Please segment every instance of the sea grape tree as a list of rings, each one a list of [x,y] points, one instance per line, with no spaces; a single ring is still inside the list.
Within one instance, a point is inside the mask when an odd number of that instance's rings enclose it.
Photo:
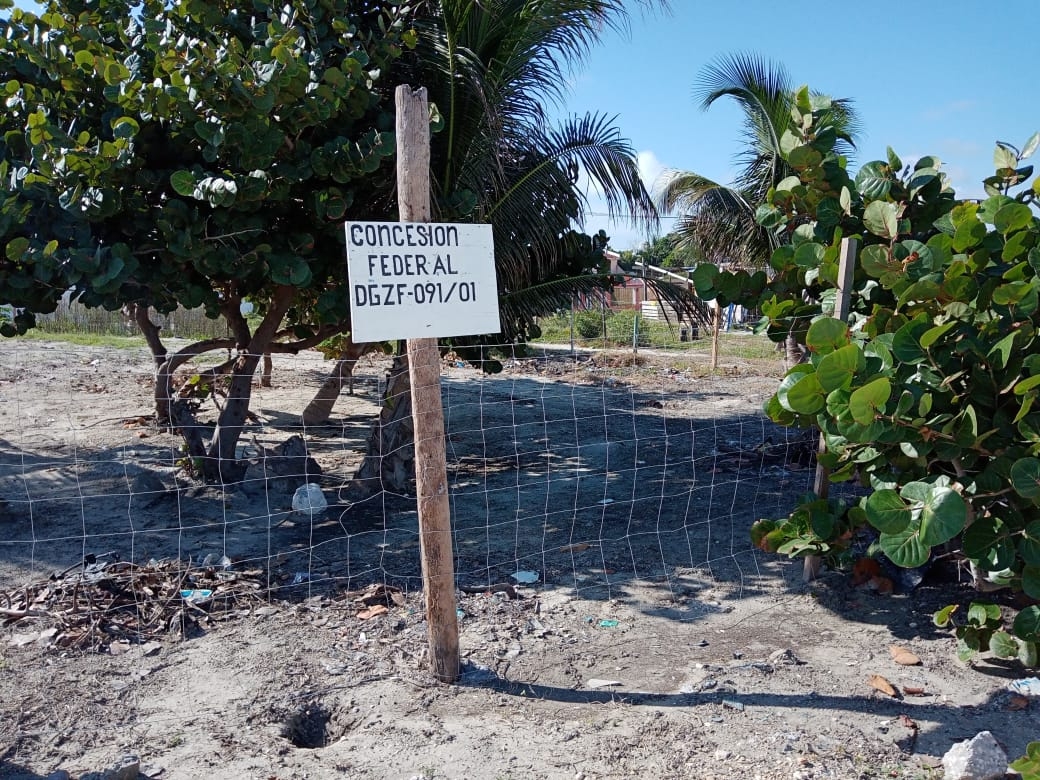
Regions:
[[[876,547],[900,567],[922,566],[937,548],[968,560],[982,589],[1006,584],[1040,600],[1040,323],[1040,221],[1036,209],[1040,185],[1026,161],[1040,145],[1040,133],[1020,148],[1001,141],[994,154],[996,173],[985,182],[985,200],[957,199],[934,156],[906,164],[890,149],[885,160],[866,163],[853,178],[833,148],[833,134],[816,131],[816,117],[827,107],[803,90],[796,108],[798,120],[782,141],[784,155],[796,173],[771,189],[756,215],[761,224],[787,237],[770,259],[774,277],[759,293],[710,267],[699,274],[702,288],[756,298],[777,341],[798,321],[810,359],[791,368],[765,409],[780,424],[820,428],[827,450],[819,456],[835,482],[857,477],[868,490],[852,507],[815,495],[807,495],[788,519],[758,522],[752,536],[763,548],[789,554],[839,555],[859,527],[870,526],[877,535]],[[1013,637],[1002,631],[961,631],[964,655],[980,649],[984,633],[997,653],[1035,660],[1040,608],[1033,606],[1019,613]],[[856,235],[861,241],[848,320],[832,317],[841,238]]]
[[[159,410],[187,433],[192,457],[207,478],[232,480],[242,471],[234,452],[247,410],[253,372],[262,353],[303,347],[349,325],[349,312],[343,275],[343,218],[386,217],[392,193],[393,109],[383,82],[392,63],[415,38],[408,25],[409,7],[393,1],[303,0],[241,3],[194,0],[119,2],[112,0],[50,0],[39,15],[13,7],[10,0],[0,0],[10,17],[0,20],[0,85],[5,107],[0,119],[0,301],[15,307],[16,316],[0,326],[8,337],[33,326],[34,313],[52,311],[68,294],[87,305],[134,310],[159,364]],[[232,358],[209,376],[230,375],[226,399],[210,441],[200,439],[190,407],[171,403],[169,378],[177,365],[210,348],[232,349]],[[170,312],[178,306],[201,308],[228,321],[230,338],[195,345],[169,356],[146,311]],[[242,314],[241,303],[249,299],[263,317],[254,329]]]

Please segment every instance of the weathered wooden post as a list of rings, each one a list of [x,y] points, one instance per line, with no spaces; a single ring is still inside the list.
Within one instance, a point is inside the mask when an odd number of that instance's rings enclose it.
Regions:
[[[431,223],[429,184],[429,109],[425,90],[399,86],[396,91],[399,222],[348,222],[345,226],[351,314],[351,337],[357,344],[406,339],[414,433],[415,465],[421,553],[432,674],[447,683],[458,678],[460,659],[445,448],[438,338],[501,332],[492,225]]]
[[[833,316],[846,323],[849,315],[856,257],[858,249],[858,240],[854,238],[843,238],[840,247],[837,292],[835,300]],[[813,492],[820,498],[826,498],[829,493],[829,470],[818,462],[815,475]],[[822,560],[819,556],[811,555],[805,557],[803,567],[803,578],[807,583],[818,576]],[[818,453],[824,453],[827,449],[822,433],[818,445]]]
[[[718,369],[720,350],[720,336],[722,328],[723,317],[721,305],[717,301],[713,313],[713,327],[710,366],[713,371]]]
[[[459,674],[460,658],[449,498],[447,486],[444,421],[440,383],[440,356],[436,338],[409,338],[407,343],[414,429],[415,464],[420,542],[431,668],[434,677],[443,682],[454,682]],[[424,87],[414,91],[408,85],[399,85],[396,90],[397,175],[399,218],[402,222],[429,222],[431,218],[429,183],[430,152],[428,99]]]

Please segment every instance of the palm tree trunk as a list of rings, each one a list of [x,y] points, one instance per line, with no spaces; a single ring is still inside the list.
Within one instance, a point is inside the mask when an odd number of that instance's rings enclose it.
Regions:
[[[350,394],[353,394],[353,370],[359,359],[373,348],[371,344],[356,344],[349,340],[340,352],[335,366],[319,388],[314,397],[303,411],[302,420],[305,426],[321,425],[327,423],[344,384],[348,385]]]
[[[350,484],[345,489],[344,500],[354,501],[382,491],[400,494],[414,493],[414,429],[412,415],[409,367],[407,356],[403,354],[395,356],[388,374],[380,413],[370,434],[364,461]]]

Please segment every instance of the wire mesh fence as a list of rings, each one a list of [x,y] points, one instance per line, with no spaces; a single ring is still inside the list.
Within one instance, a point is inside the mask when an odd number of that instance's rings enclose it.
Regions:
[[[767,586],[747,531],[754,519],[782,514],[812,481],[805,435],[773,426],[759,411],[781,369],[737,359],[714,375],[696,363],[618,353],[540,349],[506,360],[503,373],[489,376],[449,356],[445,361],[442,384],[456,568],[461,585],[476,587],[516,581],[516,574],[606,598],[634,580],[674,593],[690,573],[726,581],[736,589]],[[237,568],[263,571],[259,586],[267,594],[384,582],[414,590],[419,582],[416,509],[406,484],[385,484],[362,495],[351,489],[382,401],[389,357],[366,356],[354,369],[354,394],[343,392],[327,424],[304,426],[300,414],[332,366],[316,353],[276,357],[272,388],[254,387],[250,415],[236,448],[245,472],[236,484],[206,484],[195,479],[181,435],[155,425],[152,404],[153,373],[148,352],[35,341],[0,344],[0,493],[5,517],[0,546],[0,575],[8,588],[105,556],[138,564],[154,561],[229,562]],[[309,480],[320,486],[327,508],[314,514],[293,509],[293,496]],[[199,425],[213,426],[222,400],[218,394],[199,402]],[[387,453],[407,466],[408,453]],[[303,450],[285,454],[289,439]]]

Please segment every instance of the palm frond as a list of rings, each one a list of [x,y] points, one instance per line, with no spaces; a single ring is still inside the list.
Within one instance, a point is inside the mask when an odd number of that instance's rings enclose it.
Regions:
[[[691,289],[682,285],[650,277],[599,273],[569,276],[537,284],[500,296],[503,312],[510,312],[504,320],[532,322],[538,317],[545,316],[571,307],[576,297],[590,297],[600,294],[608,294],[626,279],[637,278],[656,294],[668,318],[670,308],[681,321],[697,323],[706,329],[712,327],[711,310]]]

